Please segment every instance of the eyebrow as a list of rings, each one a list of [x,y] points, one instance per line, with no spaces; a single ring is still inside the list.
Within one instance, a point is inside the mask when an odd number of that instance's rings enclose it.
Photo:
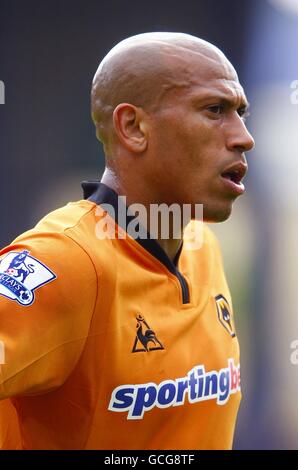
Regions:
[[[204,103],[209,101],[212,100],[219,102],[219,103],[224,105],[227,107],[233,107],[236,101],[237,100],[233,97],[226,97],[228,96],[220,93],[213,93],[215,94],[210,93],[210,94],[203,96],[205,97],[199,96],[194,96],[193,100],[196,102]],[[245,96],[246,95],[241,95],[241,100],[240,105],[236,108],[239,109],[243,108],[247,111],[250,105]]]
[[[220,97],[219,100],[221,103],[227,106],[233,106],[235,101],[235,100],[227,98],[228,97]],[[241,101],[240,104],[237,109],[244,108],[247,110],[248,109],[250,105],[248,101],[243,97],[241,97]]]

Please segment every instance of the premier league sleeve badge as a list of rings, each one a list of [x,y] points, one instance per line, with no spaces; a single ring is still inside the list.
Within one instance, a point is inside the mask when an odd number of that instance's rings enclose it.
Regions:
[[[21,252],[9,252],[0,262],[0,294],[12,300],[16,301],[23,306],[29,306],[34,302],[35,298],[34,291],[52,280],[56,279],[56,275],[46,266],[35,258],[29,255],[29,251],[25,250]]]

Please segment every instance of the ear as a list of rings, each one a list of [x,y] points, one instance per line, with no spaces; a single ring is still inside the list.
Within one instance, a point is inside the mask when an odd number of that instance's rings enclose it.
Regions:
[[[146,116],[143,110],[131,104],[125,103],[120,103],[115,109],[113,113],[113,122],[115,131],[121,143],[130,151],[136,153],[140,153],[145,151],[148,145],[147,134]]]

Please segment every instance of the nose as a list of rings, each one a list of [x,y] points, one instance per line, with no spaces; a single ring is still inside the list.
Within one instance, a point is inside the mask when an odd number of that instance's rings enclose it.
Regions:
[[[227,146],[229,150],[237,151],[241,152],[247,152],[253,149],[255,144],[254,140],[252,136],[249,132],[242,118],[236,112],[233,121],[229,123],[227,137]]]

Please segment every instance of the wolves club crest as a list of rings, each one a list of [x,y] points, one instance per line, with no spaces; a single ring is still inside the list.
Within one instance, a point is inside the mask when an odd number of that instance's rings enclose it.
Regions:
[[[220,322],[232,337],[236,337],[235,328],[232,316],[230,309],[229,303],[223,295],[217,295],[215,298],[217,310],[218,318]]]
[[[29,251],[25,250],[21,252],[9,252],[0,262],[0,294],[10,299],[15,301],[24,306],[30,306],[34,301],[34,290],[51,281],[56,278],[55,274],[47,267],[35,258],[29,255]]]

